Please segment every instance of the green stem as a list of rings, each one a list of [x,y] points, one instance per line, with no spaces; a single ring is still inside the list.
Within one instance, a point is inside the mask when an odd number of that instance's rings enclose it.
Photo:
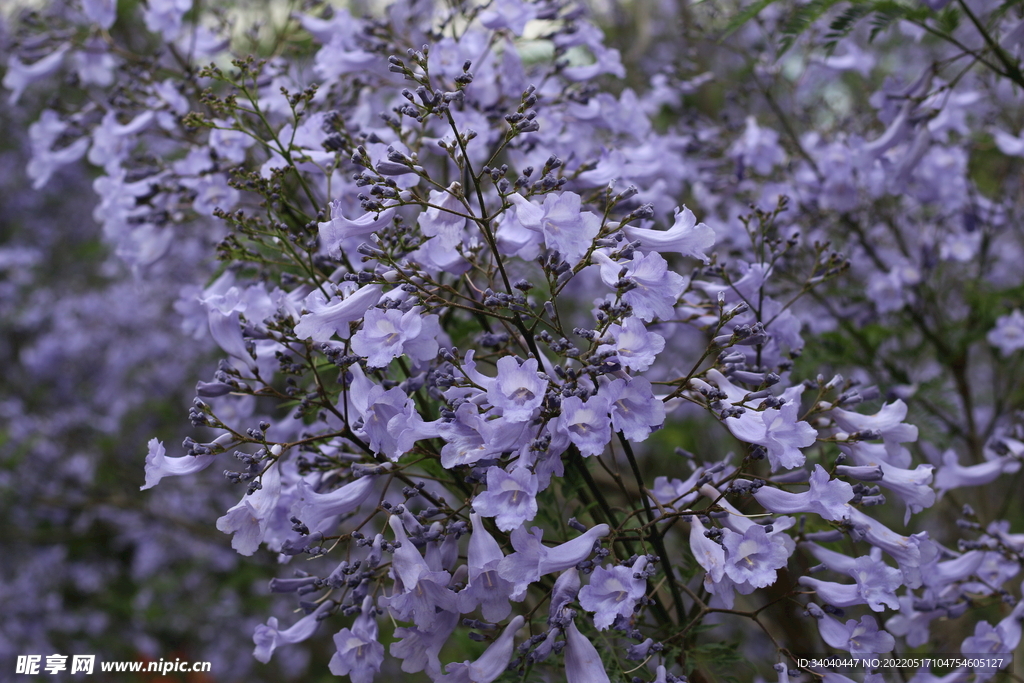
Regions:
[[[617,435],[627,457],[642,498],[649,527],[649,538],[658,553],[674,603],[678,621],[681,625],[685,620],[686,616],[681,595],[662,535],[658,530],[645,483],[629,441],[625,437],[621,430]]]

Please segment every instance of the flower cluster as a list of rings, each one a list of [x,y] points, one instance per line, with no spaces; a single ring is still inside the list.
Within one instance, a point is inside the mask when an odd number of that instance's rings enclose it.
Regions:
[[[606,86],[627,74],[623,59],[580,5],[560,0],[501,0],[447,3],[399,0],[372,17],[313,2],[266,30],[232,31],[245,17],[238,7],[151,0],[136,18],[106,0],[84,0],[53,13],[59,29],[31,19],[2,80],[14,104],[59,76],[71,78],[77,93],[42,109],[30,129],[29,178],[38,190],[82,159],[95,167],[96,219],[112,249],[140,281],[174,277],[167,265],[218,258],[222,268],[195,267],[174,303],[184,332],[217,345],[221,362],[197,383],[182,455],[150,439],[142,490],[215,467],[235,489],[215,525],[239,555],[270,554],[295,570],[270,582],[270,593],[295,595],[301,616],[267,618],[253,633],[255,659],[265,664],[324,630],[333,635],[329,671],[366,683],[399,669],[438,681],[492,683],[509,670],[574,681],[678,680],[718,665],[703,653],[727,654],[704,634],[728,614],[756,657],[788,681],[807,642],[866,658],[928,643],[937,622],[964,620],[963,654],[1012,652],[1020,640],[1021,603],[1003,586],[1019,573],[1024,547],[1002,509],[962,507],[955,534],[909,528],[914,516],[1019,469],[1024,437],[1012,414],[1021,400],[994,372],[990,404],[967,369],[982,354],[1018,369],[1024,325],[1000,298],[1019,287],[1020,238],[1005,226],[1017,198],[985,199],[963,144],[981,115],[968,112],[987,87],[1002,95],[1019,38],[981,49],[925,9],[905,22],[948,32],[955,56],[925,43],[914,51],[914,78],[879,85],[862,134],[823,129],[799,136],[778,105],[764,65],[750,67],[785,136],[748,111],[727,126],[680,112],[708,79],[656,75],[638,91]],[[847,53],[816,61],[807,45],[806,88],[863,66],[857,35],[840,29]],[[964,57],[980,64],[944,81],[940,68]],[[1000,153],[1019,156],[1020,140],[995,129]],[[993,628],[977,608],[1013,603]],[[851,367],[824,369],[835,346]],[[135,42],[126,26],[143,26],[150,43]],[[993,36],[960,0],[982,38]],[[798,87],[791,109],[808,108]],[[960,672],[985,681],[994,670]],[[950,275],[970,286],[942,286]]]

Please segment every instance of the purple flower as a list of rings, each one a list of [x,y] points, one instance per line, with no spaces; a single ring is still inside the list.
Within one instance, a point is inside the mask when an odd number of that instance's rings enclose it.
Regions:
[[[996,538],[1007,547],[1018,553],[1024,553],[1024,534],[1010,534],[1010,522],[1007,520],[998,520],[990,523],[986,529],[987,533]],[[1020,444],[1020,442],[1015,443]]]
[[[602,662],[599,654],[591,642],[579,632],[573,619],[566,629],[565,666],[565,672],[567,683],[610,683],[610,680]]]
[[[445,667],[447,674],[438,680],[444,683],[491,683],[503,673],[508,666],[514,650],[514,634],[525,624],[525,618],[521,615],[517,615],[508,625],[503,632],[485,651],[475,662],[452,663]]]
[[[395,213],[395,208],[391,207],[377,213],[369,212],[354,220],[350,220],[344,217],[340,200],[331,201],[331,221],[318,223],[321,244],[330,256],[340,256],[342,243],[352,238],[359,237],[365,237],[389,225]]]
[[[819,630],[824,641],[832,647],[848,651],[855,657],[867,656],[876,657],[881,654],[890,652],[895,646],[895,639],[888,633],[878,628],[877,622],[873,616],[865,615],[858,621],[852,619],[847,621],[845,625],[827,614],[822,614],[818,621]]]
[[[763,507],[773,513],[790,514],[801,512],[813,512],[829,520],[840,520],[845,518],[849,501],[855,496],[851,485],[838,479],[831,480],[826,470],[817,464],[809,480],[810,487],[808,491],[801,493],[788,493],[776,488],[765,486],[755,492],[754,497]]]
[[[696,517],[692,517],[690,534],[689,538],[691,553],[699,565],[706,571],[705,584],[718,584],[725,575],[725,550],[722,545],[713,541],[705,535],[706,530],[700,520]]]
[[[840,448],[859,466],[876,467],[882,477],[872,480],[895,492],[905,502],[905,513],[904,524],[908,524],[910,516],[934,504],[937,495],[931,486],[933,476],[934,465],[919,465],[913,470],[902,468],[887,461],[886,457],[878,457],[883,453],[878,444],[868,444],[857,442]]]
[[[996,322],[996,327],[989,331],[986,338],[990,345],[999,348],[1003,357],[1007,357],[1020,349],[1024,348],[1024,315],[1019,308],[1011,313],[1000,317]]]
[[[590,248],[600,228],[600,218],[589,212],[580,213],[581,199],[579,195],[571,192],[546,194],[542,207],[538,207],[518,193],[511,194],[508,198],[516,207],[516,218],[523,227],[543,234],[545,242],[549,249],[557,250],[570,265],[577,265]]]
[[[437,422],[424,422],[415,407],[415,402],[398,387],[387,390],[367,379],[358,365],[352,365],[353,379],[347,396],[363,419],[363,429],[375,453],[383,453],[395,462],[419,440],[438,436]]]
[[[216,150],[218,158],[237,164],[244,162],[246,158],[246,150],[256,143],[252,136],[239,130],[234,129],[232,122],[214,119],[214,123],[217,127],[210,130],[209,146]]]
[[[934,478],[934,485],[941,493],[956,488],[981,486],[992,482],[1004,473],[1012,473],[1018,471],[1021,465],[1020,461],[1011,455],[997,457],[979,464],[967,466],[961,466],[958,461],[958,457],[955,451],[951,449],[943,453],[943,464]]]
[[[686,481],[675,478],[670,479],[664,476],[656,477],[650,490],[652,498],[659,506],[673,510],[685,510],[700,495],[696,488],[696,483],[705,473],[703,467],[698,467]]]
[[[905,504],[905,511],[904,524],[908,523],[911,515],[933,505],[936,499],[936,493],[930,485],[932,481],[934,467],[930,465],[919,465],[913,470],[897,468],[886,463],[880,463],[883,474],[880,485],[896,493]]]
[[[607,400],[611,408],[611,422],[614,430],[623,432],[626,438],[635,442],[645,441],[652,431],[664,423],[666,410],[664,402],[654,396],[650,381],[642,377],[634,377],[629,379],[616,379],[600,387],[598,394]]]
[[[494,517],[498,528],[505,532],[522,527],[523,522],[531,520],[536,516],[538,509],[536,499],[538,484],[536,475],[525,467],[517,467],[508,473],[500,467],[494,466],[487,469],[487,491],[479,494],[473,499],[473,508],[484,517]]]
[[[912,458],[909,450],[902,446],[893,453],[888,452],[883,443],[872,443],[864,441],[842,442],[841,449],[850,456],[857,465],[878,465],[884,462],[898,468],[909,468]]]
[[[774,166],[784,164],[786,160],[785,152],[778,143],[778,133],[770,128],[763,128],[759,126],[754,116],[748,116],[746,120],[746,127],[743,134],[730,148],[729,154],[745,167],[753,168],[755,172],[761,175],[768,175]]]
[[[498,566],[500,576],[516,585],[512,595],[512,600],[521,600],[529,584],[549,573],[560,572],[575,566],[591,555],[596,540],[607,535],[610,529],[607,524],[598,524],[580,536],[560,545],[551,547],[542,544],[543,530],[535,526],[529,532],[522,526],[512,532],[511,539],[515,552],[501,560]]]
[[[418,221],[420,228],[425,236],[436,238],[442,248],[447,251],[454,250],[462,241],[462,232],[467,220],[463,215],[455,214],[465,214],[466,208],[454,193],[456,184],[446,190],[430,191],[429,202],[433,205],[420,214]]]
[[[1012,653],[1020,642],[1022,633],[1021,619],[1024,614],[1024,601],[1018,603],[1009,615],[1003,619],[994,627],[986,621],[981,621],[976,624],[974,634],[963,640],[960,653],[969,656],[1004,655]],[[977,681],[982,681],[992,677],[999,668],[1005,668],[1011,658],[1003,658],[1003,664],[999,667],[979,667],[974,669]]]
[[[467,562],[469,579],[467,587],[459,593],[459,611],[465,613],[471,612],[479,605],[486,621],[495,622],[505,619],[512,609],[508,599],[513,585],[499,575],[498,566],[504,556],[497,542],[486,529],[479,514],[475,512],[470,515],[472,526],[472,532],[470,537]]]
[[[241,300],[241,293],[233,286],[223,295],[212,295],[201,301],[207,309],[210,333],[214,340],[227,354],[243,363],[246,368],[253,369],[257,366],[245,343],[240,324],[240,314],[246,307],[245,302]]]
[[[233,534],[232,547],[242,555],[253,555],[263,541],[272,514],[276,509],[281,493],[281,484],[280,467],[274,463],[262,476],[260,480],[263,487],[250,494],[244,495],[241,501],[227,511],[225,515],[218,519],[216,525],[221,532]]]
[[[213,173],[201,176],[195,183],[189,183],[196,190],[197,195],[193,203],[193,209],[198,213],[214,216],[217,209],[230,210],[237,204],[240,198],[240,193],[235,189],[229,186],[227,179],[223,174]]]
[[[353,683],[372,683],[383,662],[384,656],[384,647],[378,640],[378,628],[376,618],[376,611],[371,597],[367,596],[363,601],[360,614],[356,618],[351,628],[342,628],[333,638],[337,651],[332,657],[329,663],[329,669],[334,675],[343,676],[348,675]]]
[[[704,588],[714,597],[714,601],[727,609],[732,609],[735,599],[735,592],[739,588],[744,595],[755,589],[744,583],[739,586],[725,573],[726,559],[726,552],[722,545],[713,541],[705,535],[706,530],[696,517],[691,517],[691,529],[689,538],[691,551],[695,559],[706,572],[703,580]]]
[[[918,435],[918,430],[916,426],[904,423],[907,413],[907,406],[900,398],[892,403],[884,405],[879,411],[871,415],[865,415],[837,408],[833,409],[832,416],[836,423],[843,429],[849,432],[862,431],[874,431],[879,433],[885,445],[886,451],[890,456],[895,457],[902,448],[901,443],[917,441]]]
[[[597,567],[592,574],[590,583],[579,592],[580,605],[586,610],[595,613],[594,620],[595,625],[600,631],[609,628],[618,616],[630,618],[637,603],[646,593],[647,583],[644,572],[647,564],[646,556],[641,556],[631,567],[627,566]]]
[[[664,349],[665,341],[662,336],[649,331],[639,318],[632,316],[624,321],[622,325],[610,325],[607,332],[615,342],[598,347],[598,353],[613,351],[620,364],[625,368],[636,371],[646,371],[654,361],[657,355]]]
[[[492,406],[500,409],[505,420],[509,422],[523,422],[532,418],[534,411],[540,407],[549,383],[538,375],[538,361],[534,358],[527,359],[520,365],[516,359],[510,356],[506,356],[499,359],[497,363],[498,374],[488,390],[487,397]]]
[[[922,532],[908,536],[901,536],[865,514],[855,507],[850,507],[849,520],[864,536],[868,542],[884,551],[896,560],[903,575],[905,584],[911,588],[917,588],[922,584],[921,565],[930,562],[938,551],[936,544],[928,538],[928,532]]]
[[[24,64],[13,53],[8,57],[7,69],[2,82],[3,87],[11,91],[9,99],[9,104],[13,105],[17,103],[26,88],[33,82],[46,78],[60,68],[64,56],[69,49],[69,45],[62,45],[46,56],[29,65]]]
[[[116,0],[83,0],[82,5],[83,10],[89,20],[98,25],[104,29],[109,29],[114,23],[116,19]]]
[[[794,401],[789,401],[779,409],[769,408],[761,412],[748,411],[737,417],[726,418],[725,424],[737,438],[748,443],[764,446],[773,472],[780,468],[789,469],[801,466],[806,458],[799,449],[812,445],[816,440],[817,432],[810,424],[798,420],[798,404]]]
[[[900,612],[888,619],[885,623],[886,628],[892,633],[905,638],[908,647],[919,647],[927,643],[930,637],[929,630],[929,624],[934,619],[948,616],[947,610],[942,608],[922,611],[915,609],[914,605],[919,603],[919,599],[909,591],[905,595],[899,598]]]
[[[457,610],[457,595],[448,588],[451,577],[447,571],[432,571],[408,536],[400,518],[393,515],[388,522],[395,534],[397,548],[393,555],[391,574],[396,580],[393,595],[381,599],[398,619],[414,621],[417,628],[428,631],[434,626],[440,612]]]
[[[393,358],[406,354],[415,361],[429,361],[436,357],[439,347],[436,338],[441,332],[438,315],[423,315],[417,306],[406,312],[394,309],[371,308],[365,315],[362,328],[352,337],[351,345],[354,352],[366,357],[368,367],[380,368],[387,366]]]
[[[172,40],[181,30],[183,17],[192,7],[192,0],[150,0],[147,4],[144,14],[144,19],[148,30],[155,33],[160,33],[166,41]]]
[[[674,307],[680,295],[685,291],[688,281],[682,276],[668,268],[668,264],[662,256],[655,251],[645,255],[636,252],[628,265],[613,261],[605,252],[597,251],[593,254],[594,261],[599,264],[602,279],[609,287],[616,287],[620,284],[627,284],[628,288],[621,296],[622,301],[630,305],[635,316],[648,323],[657,317],[667,321],[674,318]],[[620,277],[619,273],[624,266],[626,272]]]
[[[786,566],[790,552],[786,547],[782,537],[769,536],[764,527],[756,524],[751,524],[741,535],[729,529],[724,530],[722,540],[727,553],[725,560],[725,572],[736,584],[747,583],[755,587],[764,587],[775,583],[778,569]]]
[[[145,490],[156,486],[164,476],[182,476],[196,473],[203,470],[211,464],[216,457],[216,453],[194,456],[187,455],[182,457],[170,458],[166,457],[166,452],[163,443],[154,438],[148,442],[148,451],[145,464],[145,483],[139,490]]]
[[[969,577],[977,573],[987,553],[977,550],[972,550],[953,559],[940,562],[938,554],[933,562],[929,563],[926,569],[922,574],[924,584],[937,591],[942,591],[950,584],[964,581]]]
[[[805,542],[800,544],[802,548],[808,550],[818,561],[826,566],[829,570],[840,573],[849,573],[853,571],[855,567],[855,558],[848,555],[827,549],[813,542]]]
[[[625,77],[625,69],[621,62],[619,50],[603,46],[599,41],[588,43],[588,47],[597,59],[593,64],[566,67],[563,71],[565,77],[574,81],[585,81],[606,73],[615,75],[620,78]]]
[[[1018,136],[1014,136],[993,126],[990,130],[994,138],[994,141],[1001,152],[1009,156],[1024,156],[1024,135]]]
[[[559,424],[561,429],[566,432],[572,443],[576,445],[583,456],[601,455],[611,438],[611,421],[609,415],[609,401],[601,395],[590,396],[586,403],[574,395],[562,400],[562,412]]]
[[[381,297],[382,289],[380,285],[367,285],[351,293],[346,297],[339,296],[328,301],[320,289],[316,289],[305,298],[304,307],[307,312],[303,313],[294,329],[296,336],[300,339],[311,339],[315,342],[327,342],[336,334],[342,339],[348,339],[350,335],[349,325],[363,317],[371,307],[375,306]]]
[[[441,465],[448,470],[461,465],[471,465],[480,460],[499,456],[501,453],[520,450],[522,438],[529,438],[528,422],[511,422],[503,417],[498,419],[488,419],[488,415],[481,415],[475,403],[467,401],[457,407],[455,419],[447,422],[438,422],[437,427],[438,434],[445,442],[441,452]]]
[[[328,526],[326,523],[335,517],[355,511],[372,491],[376,479],[372,475],[362,477],[328,493],[316,493],[305,480],[298,481],[297,492],[298,498],[293,505],[291,513],[305,524],[310,532],[327,531]]]
[[[676,209],[673,226],[665,231],[634,227],[627,225],[623,230],[630,241],[640,240],[641,244],[640,248],[645,251],[678,253],[708,262],[705,252],[715,244],[715,232],[703,223],[697,224],[695,216],[688,208]]]
[[[549,623],[555,623],[565,607],[577,598],[581,585],[579,571],[574,567],[570,567],[559,576],[552,588],[549,607]]]
[[[861,604],[868,604],[873,611],[880,612],[886,608],[899,609],[899,601],[894,591],[902,584],[902,575],[899,570],[885,565],[879,556],[860,556],[856,560],[848,573],[857,581],[853,586],[823,581],[805,575],[799,578],[800,583],[815,590],[822,601],[836,607],[846,607]]]
[[[334,602],[329,600],[316,607],[315,611],[304,616],[288,629],[282,631],[278,629],[278,620],[274,617],[270,617],[266,625],[261,624],[256,627],[253,638],[256,646],[253,653],[255,658],[262,663],[269,662],[276,648],[284,644],[293,644],[304,641],[313,635],[321,617],[334,607]]]
[[[479,18],[482,25],[491,30],[510,29],[516,36],[521,36],[528,22],[536,17],[537,7],[522,0],[495,0],[480,13]]]
[[[59,149],[54,149],[54,145],[60,140],[68,127],[68,123],[62,120],[55,111],[48,109],[42,112],[38,120],[29,127],[29,138],[31,142],[32,156],[27,165],[27,174],[33,181],[32,188],[38,190],[47,184],[52,175],[56,170],[81,158],[89,148],[90,142],[88,138],[83,137]]]
[[[442,611],[437,614],[433,629],[422,629],[415,627],[399,627],[395,629],[395,637],[399,639],[390,644],[389,652],[392,656],[402,660],[401,670],[407,673],[413,673],[425,670],[433,681],[441,676],[439,653],[459,623],[459,616],[458,612]]]

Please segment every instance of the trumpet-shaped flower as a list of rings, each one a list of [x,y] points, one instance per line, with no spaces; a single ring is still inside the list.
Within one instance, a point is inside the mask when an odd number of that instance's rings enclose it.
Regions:
[[[340,200],[331,202],[331,220],[318,224],[321,244],[328,254],[335,256],[340,256],[342,243],[355,237],[365,237],[389,225],[394,217],[395,207],[387,208],[377,213],[369,212],[354,220],[350,220],[344,217]]]
[[[647,587],[647,583],[643,573],[647,564],[647,556],[641,556],[630,566],[597,567],[592,574],[590,583],[579,592],[580,605],[586,610],[595,613],[594,620],[595,625],[600,631],[609,628],[618,616],[629,617],[640,599],[644,597]]]
[[[538,510],[536,499],[538,488],[537,476],[526,467],[516,467],[510,473],[499,467],[490,467],[487,471],[487,490],[477,495],[474,500],[474,509],[485,517],[494,517],[498,528],[505,532],[520,528],[523,523],[534,518]]]
[[[889,633],[878,628],[877,622],[873,616],[865,615],[859,621],[850,619],[844,624],[827,614],[822,614],[818,621],[819,631],[824,641],[832,647],[848,651],[855,657],[867,656],[876,657],[881,654],[890,652],[895,646],[895,640]]]
[[[454,663],[447,665],[445,669],[448,674],[440,678],[441,683],[490,683],[499,677],[505,671],[513,654],[515,633],[524,625],[526,619],[521,615],[517,615],[508,625],[499,637],[495,639],[480,657],[472,662]]]
[[[687,207],[676,208],[673,225],[669,229],[664,231],[635,227],[627,225],[623,230],[630,241],[640,240],[640,249],[647,251],[673,252],[699,259],[707,264],[706,251],[715,245],[715,232],[703,223],[697,223],[694,215]]]
[[[420,214],[418,222],[423,234],[429,237],[435,237],[443,250],[450,251],[462,242],[462,232],[467,220],[464,216],[466,209],[450,188],[447,190],[431,191],[429,201],[433,205]]]
[[[579,632],[573,619],[566,629],[565,666],[565,672],[567,683],[611,683],[598,651],[589,640]]]
[[[538,375],[539,362],[534,358],[528,359],[521,364],[513,357],[507,356],[498,360],[497,365],[498,375],[487,391],[488,402],[502,411],[502,417],[509,422],[523,422],[531,419],[535,410],[542,405],[548,383]]]
[[[782,538],[770,537],[764,527],[753,523],[741,535],[729,529],[724,530],[722,540],[727,553],[724,563],[724,572],[737,584],[747,583],[755,587],[763,587],[773,584],[777,577],[777,570],[787,565],[789,553]]]
[[[841,520],[846,516],[847,504],[854,496],[853,487],[844,481],[830,479],[828,473],[820,465],[816,465],[809,482],[810,486],[809,490],[801,493],[789,493],[776,488],[766,486],[759,489],[752,495],[766,509],[773,513],[790,514],[801,512],[810,512],[815,513],[828,520]]]
[[[543,234],[545,242],[549,249],[557,250],[570,265],[576,265],[588,251],[600,228],[600,218],[590,212],[581,212],[581,196],[571,192],[546,194],[543,206],[537,206],[518,193],[511,194],[508,198],[516,207],[516,217],[521,225],[530,230]]]
[[[253,555],[263,541],[268,529],[270,518],[276,508],[281,495],[281,484],[280,467],[276,463],[265,471],[260,480],[262,487],[251,494],[246,494],[239,503],[228,510],[225,515],[218,519],[216,525],[218,530],[232,534],[232,547],[241,555]]]
[[[837,408],[833,409],[832,414],[833,418],[840,427],[848,432],[862,431],[873,431],[879,433],[890,456],[896,456],[902,448],[901,443],[917,441],[918,435],[918,427],[903,422],[907,414],[907,406],[900,398],[893,402],[885,405],[877,412],[871,415],[866,415]]]
[[[173,458],[166,457],[166,451],[162,443],[154,438],[149,441],[145,467],[145,483],[139,490],[145,490],[156,486],[163,477],[189,475],[203,470],[213,463],[217,455],[213,453],[194,456],[189,455]]]
[[[316,610],[304,616],[288,629],[282,631],[278,627],[278,620],[274,617],[270,617],[265,625],[261,624],[256,627],[253,639],[255,643],[254,657],[260,662],[265,663],[269,662],[276,648],[284,644],[293,644],[304,641],[313,635],[321,618],[334,606],[334,602],[329,600],[319,605]]]
[[[304,523],[311,532],[326,531],[328,522],[335,517],[355,511],[369,495],[373,488],[375,480],[374,476],[364,476],[333,491],[326,493],[316,493],[304,479],[298,482],[298,500],[293,504],[292,514]]]
[[[294,329],[296,336],[301,339],[311,339],[315,342],[327,342],[336,334],[342,339],[348,339],[350,335],[350,324],[362,318],[381,298],[382,290],[381,285],[367,285],[351,293],[346,297],[339,296],[328,300],[320,289],[316,289],[307,296],[304,305],[307,312],[303,313]]]
[[[498,566],[499,575],[515,585],[511,599],[521,600],[529,584],[550,573],[560,572],[575,566],[589,557],[593,550],[595,542],[609,533],[610,529],[607,524],[598,524],[576,538],[554,547],[545,546],[542,542],[543,530],[534,526],[530,532],[521,526],[512,532],[511,539],[515,552],[501,560]]]
[[[351,628],[342,628],[333,638],[337,651],[332,657],[329,663],[330,672],[339,676],[349,676],[352,683],[371,683],[379,671],[384,659],[384,647],[378,640],[378,629],[375,610],[371,597],[367,596],[363,601],[360,614],[356,618]]]
[[[664,258],[658,252],[651,252],[645,255],[637,252],[628,263],[613,261],[609,256],[601,251],[594,251],[593,260],[599,264],[602,280],[611,287],[623,285],[625,290],[620,299],[632,307],[634,315],[644,322],[650,322],[656,317],[665,320],[673,319],[675,305],[687,286],[687,279],[670,269]],[[625,272],[620,278],[620,272],[624,267]]]
[[[417,307],[405,312],[394,309],[383,310],[378,308],[371,308],[363,317],[363,327],[353,336],[351,345],[354,352],[366,357],[368,366],[378,368],[387,366],[394,358],[406,354],[415,361],[421,362],[431,360],[436,357],[439,347],[436,338],[441,332],[438,315],[423,315]]]
[[[794,401],[789,401],[779,409],[769,408],[761,412],[748,411],[737,417],[726,418],[725,423],[736,438],[751,444],[761,445],[767,449],[767,455],[773,472],[780,468],[789,469],[801,466],[806,459],[800,449],[812,445],[816,440],[817,432],[811,425],[798,419],[798,404]]]
[[[611,420],[609,416],[609,401],[599,394],[591,397],[585,402],[575,395],[562,400],[562,413],[560,425],[572,443],[576,445],[583,456],[601,455],[611,438]]]
[[[635,442],[644,441],[656,429],[664,423],[666,410],[663,402],[654,395],[650,381],[643,377],[633,377],[628,379],[616,379],[599,388],[599,395],[607,399],[611,409],[611,421],[613,430],[623,432],[626,438]]]
[[[497,542],[484,526],[480,514],[473,512],[470,516],[473,525],[468,548],[468,586],[459,593],[459,611],[465,613],[472,612],[479,604],[485,620],[493,622],[500,621],[506,618],[512,609],[508,600],[513,585],[499,575],[498,566],[504,556]]]
[[[866,603],[874,612],[882,611],[887,607],[899,610],[899,601],[894,591],[902,584],[902,575],[900,571],[884,564],[878,556],[861,556],[854,561],[854,565],[849,572],[857,583],[849,585],[819,580],[809,576],[800,576],[799,583],[815,590],[822,601],[836,607],[847,607]]]
[[[397,618],[413,621],[418,629],[429,631],[434,626],[440,612],[457,611],[457,595],[447,587],[452,576],[446,571],[432,571],[408,536],[400,518],[393,515],[388,522],[395,534],[397,548],[393,556],[391,574],[396,580],[394,593],[388,598],[382,598]]]
[[[610,325],[607,332],[613,339],[613,343],[600,346],[598,352],[614,351],[615,357],[624,368],[636,371],[646,371],[654,361],[657,355],[664,349],[665,341],[661,335],[649,331],[639,318],[631,316],[620,325]]]
[[[488,419],[486,415],[481,415],[475,403],[467,401],[457,407],[454,420],[437,423],[437,432],[445,442],[441,452],[441,463],[444,468],[449,469],[462,465],[471,465],[480,460],[496,457],[505,452],[520,450],[522,438],[527,434],[527,422],[511,422],[506,419]]]

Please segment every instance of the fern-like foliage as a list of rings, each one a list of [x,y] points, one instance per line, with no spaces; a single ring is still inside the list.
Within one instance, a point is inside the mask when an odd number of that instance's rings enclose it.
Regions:
[[[742,10],[726,25],[720,38],[719,43],[723,41],[777,0],[756,0]]]
[[[800,36],[810,28],[814,23],[825,15],[831,9],[843,0],[811,0],[807,4],[798,6],[781,26],[780,55],[788,51]]]
[[[950,34],[958,26],[961,15],[955,6],[949,6],[937,15],[924,4],[914,0],[811,0],[805,3],[796,5],[781,24],[779,48],[780,56],[789,50],[801,36],[817,22],[837,8],[839,13],[830,21],[822,46],[827,53],[831,54],[841,40],[850,35],[862,21],[867,20],[871,28],[870,37],[872,41],[900,20],[924,22],[934,15],[937,30]],[[756,0],[735,16],[727,25],[722,36],[723,40],[778,0]],[[1007,5],[1019,4],[1022,0],[1007,0]]]
[[[841,12],[831,23],[825,37],[824,48],[827,54],[831,55],[840,41],[849,35],[854,29],[860,20],[872,12],[870,5],[866,3],[855,3]]]

